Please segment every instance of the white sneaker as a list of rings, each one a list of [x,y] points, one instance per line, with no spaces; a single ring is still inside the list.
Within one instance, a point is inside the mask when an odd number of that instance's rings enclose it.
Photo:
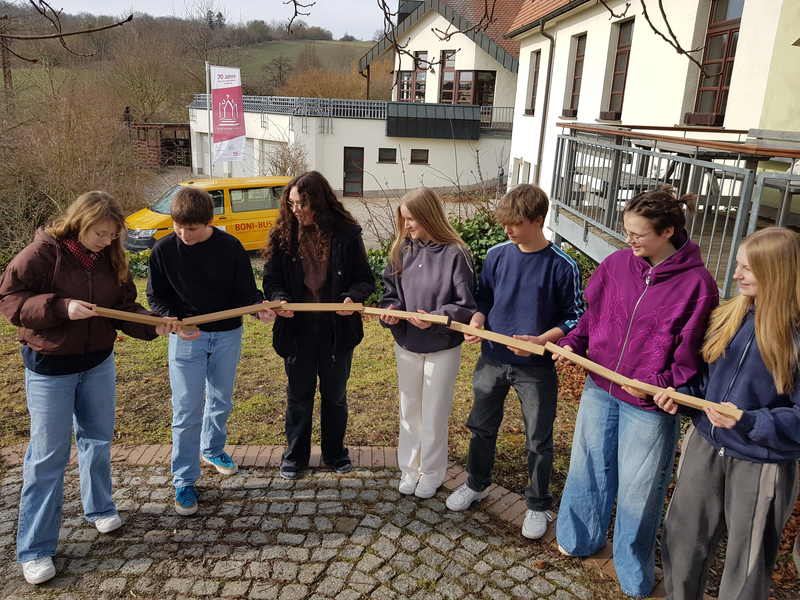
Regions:
[[[97,529],[101,533],[108,533],[120,528],[123,524],[118,514],[116,514],[111,516],[98,519],[94,523]]]
[[[419,498],[425,499],[433,497],[436,493],[438,488],[419,483],[418,483],[415,490],[414,495]]]
[[[536,511],[528,509],[522,527],[522,535],[529,539],[539,539],[545,534],[548,524],[554,520],[547,511]]]
[[[467,509],[473,501],[479,501],[484,498],[489,494],[489,489],[479,492],[472,490],[465,482],[454,492],[447,498],[446,503],[447,508],[453,511],[461,511]]]
[[[55,576],[56,572],[55,568],[53,564],[52,557],[47,556],[22,563],[23,575],[27,582],[34,585],[37,585],[49,580]]]
[[[415,493],[417,486],[417,482],[407,481],[401,481],[399,485],[398,490],[401,494],[408,495],[412,495]]]

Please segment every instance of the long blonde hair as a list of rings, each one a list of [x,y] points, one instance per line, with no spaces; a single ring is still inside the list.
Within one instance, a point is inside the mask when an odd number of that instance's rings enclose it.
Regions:
[[[70,205],[65,213],[51,224],[45,228],[45,232],[52,237],[59,240],[70,238],[78,239],[87,233],[89,229],[103,222],[112,222],[117,229],[122,235],[114,240],[102,252],[108,253],[120,284],[124,283],[128,276],[128,267],[123,246],[123,237],[126,232],[125,215],[121,205],[113,196],[103,191],[91,191],[81,195]]]
[[[773,377],[778,394],[789,393],[793,387],[793,379],[798,369],[798,349],[796,339],[800,325],[800,235],[785,228],[771,227],[755,232],[743,240],[742,245],[757,283],[757,297],[755,317],[755,328],[757,344],[763,361]],[[739,294],[732,300],[713,311],[701,352],[704,360],[710,363],[725,355],[726,346],[736,332],[755,299]]]
[[[404,205],[434,243],[443,245],[452,243],[456,244],[468,260],[470,267],[472,262],[469,258],[469,250],[466,244],[448,221],[445,215],[443,206],[436,192],[428,188],[422,187],[408,192],[402,199],[396,211],[396,221],[397,235],[390,252],[389,260],[393,274],[402,273],[402,264],[400,254],[405,240],[410,239],[410,234],[405,228],[405,219],[402,214],[401,209]]]

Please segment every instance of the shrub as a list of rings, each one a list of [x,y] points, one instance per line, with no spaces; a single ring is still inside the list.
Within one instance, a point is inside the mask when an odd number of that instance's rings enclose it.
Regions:
[[[563,250],[576,261],[581,273],[582,285],[582,290],[584,290],[589,279],[599,264],[569,244],[564,244]]]
[[[482,206],[477,209],[472,217],[462,220],[454,220],[450,222],[467,245],[472,253],[477,277],[479,277],[488,249],[508,239],[504,232],[504,227],[496,221],[492,212],[487,208]]]
[[[378,305],[385,294],[385,285],[382,279],[384,271],[388,262],[389,254],[393,240],[383,240],[378,249],[367,249],[367,256],[376,284],[375,292],[368,298],[365,304],[370,305]]]
[[[126,251],[126,256],[128,263],[129,269],[133,277],[147,277],[148,273],[151,250],[147,249],[137,253],[131,253]]]

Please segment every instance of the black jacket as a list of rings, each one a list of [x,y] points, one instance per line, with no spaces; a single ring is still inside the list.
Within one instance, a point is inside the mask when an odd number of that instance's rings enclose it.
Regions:
[[[329,302],[341,304],[348,296],[355,303],[365,302],[375,289],[375,281],[368,261],[359,226],[349,225],[334,232],[329,256],[328,273],[331,295]],[[283,300],[290,302],[300,302],[303,296],[304,282],[302,263],[299,257],[297,243],[295,239],[288,253],[279,249],[264,266],[263,293],[268,301]],[[363,339],[363,327],[360,312],[349,316],[333,315],[332,321],[335,356],[350,351]],[[297,319],[277,317],[273,332],[273,347],[282,358],[291,359],[297,356],[299,341]]]

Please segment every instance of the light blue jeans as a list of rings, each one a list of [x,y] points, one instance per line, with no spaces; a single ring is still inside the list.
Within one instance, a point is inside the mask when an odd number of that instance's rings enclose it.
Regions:
[[[234,330],[218,332],[202,332],[199,338],[193,341],[182,340],[175,334],[169,334],[169,368],[173,407],[172,438],[173,443],[172,462],[173,483],[176,488],[192,486],[200,475],[200,450],[207,458],[215,458],[223,453],[227,438],[226,423],[233,406],[232,394],[234,389],[236,370],[240,358],[242,343],[242,326]]]
[[[655,543],[662,517],[665,498],[670,481],[680,430],[679,417],[641,409],[617,400],[587,377],[579,408],[571,455],[570,467],[561,502],[557,522],[557,537],[559,545],[568,553],[575,556],[589,556],[604,547],[615,498],[617,505],[613,539],[613,557],[615,569],[623,592],[634,597],[650,597],[654,582],[654,561]]]
[[[21,494],[17,538],[17,558],[19,562],[27,562],[42,557],[56,555],[62,515],[65,467],[69,463],[73,426],[78,453],[81,494],[85,518],[91,522],[118,513],[110,495],[112,489],[110,447],[114,432],[115,414],[115,366],[113,352],[105,361],[90,370],[63,376],[41,375],[25,369],[27,404],[31,418],[30,442],[25,455],[23,471],[24,482]]]

